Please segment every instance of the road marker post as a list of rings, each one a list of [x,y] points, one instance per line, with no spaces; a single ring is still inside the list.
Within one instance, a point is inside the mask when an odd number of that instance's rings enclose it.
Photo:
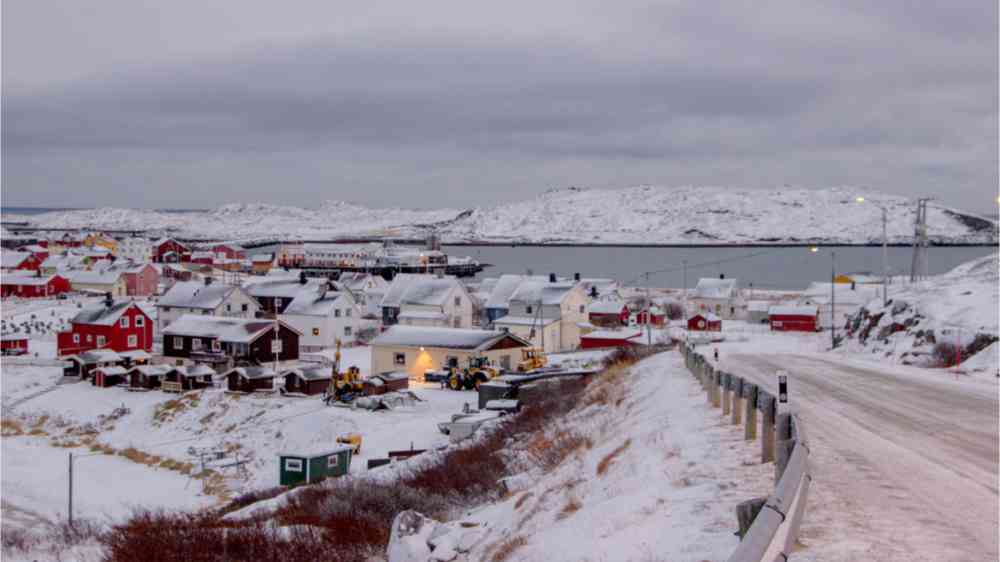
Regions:
[[[745,440],[752,441],[756,439],[757,435],[757,411],[758,389],[755,384],[750,384],[745,387],[746,392],[745,413],[746,413],[745,420]]]

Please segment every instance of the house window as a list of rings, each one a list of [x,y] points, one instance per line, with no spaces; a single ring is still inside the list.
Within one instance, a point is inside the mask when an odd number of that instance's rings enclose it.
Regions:
[[[192,341],[192,345],[191,347],[192,351],[196,351],[202,349],[202,340],[199,338],[193,338]]]
[[[184,345],[183,344],[183,338],[181,337],[174,337],[173,340],[173,345],[174,349],[179,349],[177,350],[183,349]]]
[[[527,305],[529,306],[526,306],[526,313],[529,314],[533,314],[533,308],[531,305]]]
[[[134,335],[129,335],[127,339],[127,345],[130,349],[131,348],[137,347],[138,343],[138,339],[137,335],[132,334]]]
[[[350,326],[345,326],[344,331],[344,335],[347,336],[351,336],[352,334],[352,327]]]
[[[129,319],[127,316],[123,316],[120,320],[120,327],[123,328],[129,328]]]
[[[76,344],[80,343],[80,335],[78,334],[73,334],[73,343],[77,343]]]
[[[459,362],[458,357],[454,356],[447,356],[445,361],[445,365],[448,367],[452,367],[457,368]]]
[[[339,318],[341,315],[341,311],[340,309],[336,309],[335,308],[334,313],[335,318]]]
[[[456,307],[460,307],[462,303],[461,297],[460,296],[456,296],[454,300],[454,303]]]
[[[242,312],[248,312],[248,304],[244,303],[243,305],[242,303]]]
[[[460,328],[461,326],[461,318],[459,317],[454,317],[452,321],[453,327],[456,328]]]
[[[86,339],[87,343],[91,343],[93,341],[93,337],[91,334],[87,334]]]
[[[303,461],[300,459],[285,459],[285,470],[293,472],[302,472],[303,468]]]
[[[500,363],[501,369],[506,370],[510,370],[511,366],[510,355],[505,355],[500,358]]]
[[[221,351],[221,345],[219,341],[217,340],[212,340],[211,345],[212,351],[217,352]]]
[[[312,330],[312,335],[315,336],[319,336],[320,334],[320,329],[314,327]]]
[[[394,364],[398,366],[405,366],[406,362],[406,358],[405,353],[394,353]]]
[[[580,305],[579,308],[579,312],[580,314],[584,314],[585,312],[585,305]]]
[[[274,303],[275,308],[277,309],[281,307],[282,305],[282,299],[280,298],[275,298]]]
[[[165,313],[169,313],[171,310],[171,308],[166,306],[165,306],[161,308],[163,308],[163,312]]]
[[[135,318],[135,326],[138,327],[144,327],[145,321],[144,323],[145,317],[140,315]]]
[[[227,312],[231,312],[232,311],[232,307],[231,304],[226,304],[226,310]]]
[[[101,347],[105,345],[106,340],[105,336],[97,336],[97,340],[96,343],[98,347]]]
[[[327,458],[327,468],[335,468],[339,466],[339,459],[338,455],[334,454]]]
[[[500,331],[504,332],[505,333],[509,333],[510,331],[509,327],[500,327]]]
[[[348,309],[345,309],[345,316],[347,317],[351,317],[352,315],[352,311],[349,307]]]

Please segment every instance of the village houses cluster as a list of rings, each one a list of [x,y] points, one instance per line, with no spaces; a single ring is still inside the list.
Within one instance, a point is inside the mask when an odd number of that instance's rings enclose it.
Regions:
[[[371,377],[422,379],[426,373],[462,365],[475,357],[486,357],[503,371],[517,364],[520,349],[532,348],[548,354],[587,349],[656,344],[668,340],[671,326],[691,332],[720,333],[724,322],[734,320],[767,325],[773,330],[816,331],[833,320],[828,311],[832,288],[837,303],[855,304],[872,297],[871,279],[846,277],[836,284],[816,283],[792,301],[741,286],[738,280],[722,276],[700,279],[692,290],[655,290],[623,286],[613,279],[584,277],[580,274],[508,274],[471,280],[445,274],[446,256],[433,247],[413,256],[423,271],[380,275],[385,269],[365,270],[366,248],[297,244],[255,254],[234,243],[191,243],[171,238],[113,237],[105,233],[66,233],[43,236],[4,235],[2,294],[5,299],[95,297],[78,301],[79,311],[57,335],[58,356],[66,361],[66,375],[85,378],[100,386],[127,385],[179,391],[220,382],[235,391],[273,390],[276,379],[282,389],[311,394],[323,392],[330,378],[331,350],[338,346],[371,346]],[[4,352],[30,352],[26,336],[4,333]]]

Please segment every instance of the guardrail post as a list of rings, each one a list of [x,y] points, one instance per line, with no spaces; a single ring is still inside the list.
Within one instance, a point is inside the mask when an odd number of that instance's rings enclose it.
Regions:
[[[734,425],[738,425],[741,423],[743,386],[744,382],[741,377],[735,377],[735,380],[730,380],[733,384],[732,400],[733,398],[731,424]]]
[[[796,444],[792,437],[792,419],[790,413],[785,412],[778,415],[776,422],[775,449],[776,449],[775,472],[775,483],[779,481],[784,472],[793,449]]]
[[[713,380],[711,381],[712,397],[712,406],[718,408],[721,404],[720,388],[721,382],[721,372],[715,371],[713,375]]]
[[[753,522],[757,515],[766,503],[767,497],[753,498],[740,503],[736,507],[736,512],[739,526],[738,535],[741,540],[749,530]]]
[[[757,411],[758,387],[753,384],[746,385],[745,420],[745,440],[751,441],[756,439],[757,435]]]
[[[730,394],[732,379],[732,375],[724,372],[722,382],[722,413],[724,417],[730,414],[731,402],[731,398]]]
[[[703,375],[703,387],[706,392],[706,400],[708,404],[712,404],[712,387],[710,383],[712,375],[707,365]]]
[[[763,410],[762,415],[762,424],[761,445],[762,463],[773,462],[775,457],[775,398],[770,395],[766,395],[762,403]]]

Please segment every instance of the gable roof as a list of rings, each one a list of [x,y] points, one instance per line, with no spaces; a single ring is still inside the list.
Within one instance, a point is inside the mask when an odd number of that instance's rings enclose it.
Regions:
[[[163,330],[164,336],[186,336],[210,338],[216,338],[222,342],[237,343],[251,343],[269,330],[276,324],[273,320],[246,319],[188,314],[184,314]],[[279,320],[279,324],[301,335],[300,331]]]
[[[293,279],[268,280],[257,282],[248,283],[244,288],[245,292],[251,296],[257,298],[284,298],[293,299],[306,290],[316,293],[326,281],[318,279],[309,279],[303,285],[297,277]]]
[[[441,306],[445,304],[449,296],[455,290],[466,292],[460,282],[454,277],[433,277],[429,279],[418,279],[409,284],[400,299],[400,305],[407,304],[418,305]]]
[[[140,308],[131,301],[121,301],[113,304],[108,308],[103,301],[87,307],[78,312],[71,320],[72,324],[98,325],[107,326],[114,325],[123,314],[130,308],[135,307],[138,311],[142,312]]]
[[[532,276],[513,274],[504,274],[497,279],[489,291],[489,295],[484,305],[485,308],[508,308],[512,296],[522,284],[528,281],[544,282],[545,278],[541,276]]]
[[[578,286],[576,282],[570,281],[561,281],[551,282],[547,280],[528,280],[520,285],[510,298],[510,302],[516,302],[529,305],[540,303],[546,305],[560,305],[568,294]]]
[[[119,282],[122,272],[118,270],[104,270],[102,271],[72,271],[66,272],[65,276],[69,279],[71,283],[84,284],[93,284],[97,285],[112,284]]]
[[[496,330],[485,330],[394,325],[370,342],[373,346],[429,347],[474,350],[479,351],[490,349],[498,342],[506,338],[511,338],[523,346],[530,346],[528,342],[510,333]]]
[[[317,292],[305,290],[299,293],[286,308],[283,315],[329,316],[333,314],[334,309],[338,308],[338,301],[344,298],[354,301],[349,292],[343,291],[329,291]],[[352,306],[353,302],[346,302],[348,307]]]
[[[55,278],[60,276],[54,275],[39,276],[29,275],[2,275],[2,285],[40,286],[46,285]]]
[[[7,268],[15,268],[21,265],[24,261],[32,256],[31,252],[11,251],[5,250],[0,253],[0,267]]]
[[[290,374],[294,374],[305,380],[328,380],[332,378],[332,369],[330,366],[322,365],[317,366],[301,367],[289,369],[282,371],[280,375],[284,377]]]
[[[255,366],[253,367],[236,367],[223,373],[222,376],[227,377],[231,374],[238,374],[241,378],[252,379],[257,379],[272,378],[278,375],[272,368],[261,366]]]
[[[590,304],[588,308],[588,313],[595,314],[620,314],[627,305],[624,301],[619,301],[596,301]]]
[[[768,313],[770,315],[808,316],[813,317],[818,316],[818,307],[814,305],[777,305],[769,308]]]
[[[737,279],[733,278],[700,278],[693,295],[697,298],[728,299],[732,297],[736,287]]]
[[[423,279],[433,279],[437,276],[430,274],[411,274],[403,273],[395,276],[386,291],[381,304],[382,307],[400,307],[404,294],[411,284],[418,282]]]
[[[207,285],[202,281],[185,281],[176,283],[158,300],[156,307],[172,307],[202,309],[215,309],[228,299],[234,291],[239,290],[237,286],[214,283]]]

